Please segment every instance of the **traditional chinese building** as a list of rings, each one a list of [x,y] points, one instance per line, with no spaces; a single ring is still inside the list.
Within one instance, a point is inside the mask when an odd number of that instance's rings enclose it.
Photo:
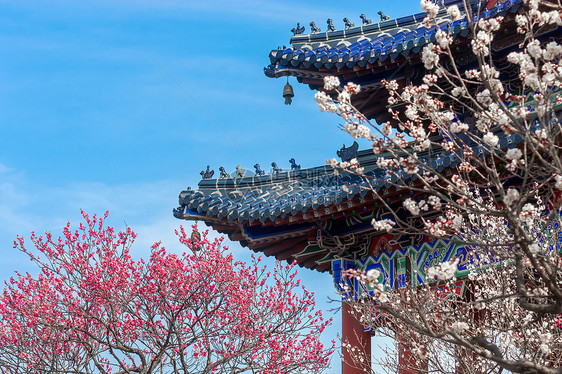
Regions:
[[[271,174],[246,177],[241,170],[234,176],[225,173],[219,178],[212,178],[211,173],[206,173],[196,189],[181,191],[179,198],[179,207],[173,211],[176,218],[203,221],[214,229],[254,251],[283,260],[296,260],[299,265],[318,272],[331,272],[336,288],[342,284],[341,271],[347,269],[381,269],[388,287],[397,288],[425,283],[425,270],[434,264],[453,258],[460,258],[458,278],[466,274],[465,249],[460,245],[439,240],[430,242],[424,235],[394,235],[375,230],[371,224],[373,218],[380,220],[390,215],[387,206],[407,221],[409,215],[402,206],[402,201],[413,193],[409,188],[419,182],[408,173],[402,176],[406,183],[402,189],[384,181],[384,172],[377,167],[377,159],[386,155],[376,155],[370,150],[358,151],[356,143],[348,148],[342,148],[337,154],[344,160],[357,159],[369,179],[335,171],[327,165],[303,169],[291,159],[291,170],[283,171],[275,166]],[[353,98],[353,105],[369,118],[381,123],[390,119],[387,109],[387,93],[381,81],[393,79],[402,85],[420,82],[426,72],[420,56],[421,48],[435,40],[436,27],[426,27],[423,23],[425,12],[390,20],[380,12],[380,22],[373,22],[361,14],[360,24],[354,25],[346,18],[346,29],[336,30],[331,19],[327,21],[328,30],[320,30],[313,22],[311,32],[306,34],[303,27],[297,24],[289,47],[272,50],[269,56],[270,63],[265,69],[266,76],[273,78],[292,76],[315,91],[322,89],[324,76],[337,76],[343,84],[351,82],[361,85],[361,92]],[[500,15],[505,17],[502,30],[492,45],[498,65],[505,66],[502,79],[509,80],[511,72],[504,58],[521,40],[513,20],[522,0],[490,1],[479,7],[475,2],[473,10],[476,17],[488,18]],[[438,17],[438,26],[454,38],[453,50],[458,65],[465,70],[476,66],[475,56],[467,51],[470,45],[470,29],[466,18],[452,22],[447,16],[445,7],[454,3],[463,4],[458,0],[446,0]],[[342,336],[365,351],[365,358],[370,360],[370,335],[350,313],[344,302]],[[443,175],[451,175],[460,160],[439,149],[432,149],[430,153],[419,155]],[[516,135],[501,137],[500,147],[506,148],[520,141]],[[403,369],[401,374],[427,372],[422,362],[417,369]],[[344,364],[343,373],[359,372]],[[407,352],[400,350],[400,360],[409,360]],[[455,292],[462,293],[464,285],[460,282]],[[559,31],[550,29],[545,34]]]

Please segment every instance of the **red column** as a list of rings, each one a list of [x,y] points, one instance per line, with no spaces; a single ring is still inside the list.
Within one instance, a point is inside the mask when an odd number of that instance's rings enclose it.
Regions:
[[[362,374],[370,372],[371,362],[371,336],[370,332],[365,332],[362,324],[351,313],[351,306],[345,300],[342,304],[342,341],[350,346],[343,348],[342,374]],[[353,353],[349,352],[351,348],[355,348]]]
[[[398,374],[428,374],[428,361],[423,359],[418,358],[416,355],[412,354],[412,346],[408,342],[405,337],[397,333],[398,347],[398,363],[399,367]]]
[[[496,5],[497,1],[498,0],[489,0],[486,5],[486,10],[490,10],[492,7]]]

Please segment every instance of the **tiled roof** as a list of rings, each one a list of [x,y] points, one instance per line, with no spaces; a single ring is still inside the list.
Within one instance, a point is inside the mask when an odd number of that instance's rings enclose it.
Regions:
[[[292,45],[287,48],[281,48],[271,51],[269,56],[271,64],[264,69],[267,76],[272,77],[278,77],[288,75],[311,78],[320,78],[329,73],[321,70],[331,69],[352,68],[356,66],[363,67],[367,64],[385,60],[389,58],[394,59],[400,55],[407,56],[412,53],[418,53],[423,46],[434,41],[437,28],[424,26],[422,22],[426,13],[419,13],[405,17],[343,30],[294,36],[291,40]],[[466,19],[450,22],[444,7],[438,16],[438,28],[447,31],[454,37],[467,35],[469,31],[469,25]],[[475,19],[492,17],[517,10],[522,0],[507,0],[501,4],[497,4],[479,14]],[[455,0],[446,2],[451,3],[460,2]]]
[[[332,215],[333,211],[329,207],[348,204],[355,198],[363,199],[372,189],[384,196],[385,190],[391,187],[390,182],[396,182],[400,178],[405,181],[416,178],[404,172],[398,176],[393,176],[389,181],[385,181],[384,171],[377,167],[377,159],[386,155],[375,155],[370,150],[358,152],[359,166],[365,168],[365,174],[374,178],[364,178],[348,173],[336,173],[329,165],[268,175],[233,179],[203,179],[199,184],[197,190],[188,189],[181,192],[179,198],[179,207],[173,211],[177,218],[237,224],[272,221],[280,220],[297,223],[296,215],[308,214],[315,218]],[[440,172],[444,169],[458,164],[459,158],[436,149],[433,153],[418,154],[420,158],[429,162],[434,169]],[[500,146],[504,149],[520,142],[517,135],[500,137]],[[482,149],[474,147],[475,154],[482,153]]]

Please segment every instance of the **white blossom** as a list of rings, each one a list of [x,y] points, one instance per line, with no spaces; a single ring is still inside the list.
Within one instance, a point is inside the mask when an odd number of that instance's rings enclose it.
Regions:
[[[555,41],[551,41],[545,46],[545,50],[543,52],[543,58],[546,60],[553,60],[562,56],[562,46],[560,45]]]
[[[496,147],[499,141],[499,137],[490,132],[487,132],[483,137],[483,142],[493,147]]]
[[[418,205],[413,199],[409,198],[403,202],[403,206],[413,215],[415,216],[419,215],[420,211],[420,209]]]
[[[453,39],[444,31],[440,29],[438,30],[437,30],[435,34],[436,40],[439,45],[442,49],[446,49],[452,42]]]
[[[345,123],[343,129],[355,139],[364,138],[370,138],[371,135],[370,130],[368,127],[362,124],[352,123]]]
[[[387,83],[387,87],[389,90],[390,91],[396,91],[399,87],[397,82],[395,81],[397,80],[392,80]]]
[[[436,48],[437,47],[433,44],[429,44],[423,48],[422,53],[422,60],[424,63],[425,68],[429,70],[434,68],[438,65],[439,61],[439,55],[435,52]]]
[[[436,196],[433,195],[428,198],[428,202],[432,205],[435,210],[440,210],[442,205],[441,200]]]
[[[455,114],[451,111],[446,111],[441,114],[446,121],[451,122],[455,119]]]
[[[528,223],[532,221],[533,219],[537,218],[539,213],[538,209],[534,205],[530,203],[526,203],[523,207],[521,211],[521,216],[522,220]]]
[[[331,166],[333,168],[337,168],[339,163],[335,158],[331,158],[333,159],[327,159],[326,161],[327,165]]]
[[[382,124],[381,129],[382,134],[387,137],[391,135],[392,129],[392,127],[390,123],[388,122],[386,122]]]
[[[469,329],[469,325],[465,322],[460,321],[456,321],[451,324],[451,327],[455,332],[460,333],[461,333]]]
[[[533,254],[538,254],[540,250],[540,246],[536,243],[533,243],[528,246],[529,251]]]
[[[442,280],[449,280],[454,277],[457,270],[457,266],[460,260],[456,258],[454,262],[448,261],[444,261],[438,266],[428,268],[426,274],[430,279],[437,277],[437,279]]]
[[[511,160],[519,160],[522,156],[522,151],[517,148],[511,148],[513,149],[509,149],[506,153],[506,159]]]
[[[456,97],[457,97],[465,92],[464,88],[460,86],[456,86],[458,87],[454,87],[451,91],[451,94]]]
[[[352,82],[348,82],[344,87],[344,90],[350,92],[351,94],[358,93],[360,90],[360,85],[356,84]]]
[[[467,131],[469,128],[468,124],[458,121],[454,122],[452,122],[449,127],[449,129],[452,133],[456,133],[460,132]]]
[[[562,175],[555,175],[555,188],[559,190],[562,190]]]
[[[335,113],[337,111],[336,106],[332,103],[331,99],[326,93],[322,91],[318,91],[315,95],[314,97],[320,109],[320,111],[334,112]]]
[[[458,215],[458,214],[454,216],[451,221],[451,227],[455,230],[459,230],[462,225],[463,221],[463,220],[462,216]]]
[[[453,5],[447,8],[447,13],[453,22],[454,21],[459,20],[461,17],[461,13],[457,5]]]
[[[479,78],[481,73],[478,70],[474,69],[470,69],[465,72],[466,77],[469,79],[475,79]]]
[[[491,42],[492,38],[491,33],[483,30],[477,31],[476,37],[471,40],[471,43],[474,51],[481,54],[483,56],[488,56],[490,51],[489,46]]]
[[[338,78],[334,76],[327,76],[325,77],[324,78],[324,89],[329,91],[332,90],[336,89],[340,87],[340,83],[339,78]]]
[[[375,230],[383,231],[387,231],[387,232],[391,230],[395,224],[392,220],[386,219],[381,220],[377,221],[378,220],[373,219],[371,223]]]
[[[534,40],[527,44],[527,51],[531,57],[536,58],[534,59],[542,57],[542,49],[538,40]]]
[[[431,18],[435,18],[439,11],[439,5],[438,5],[433,2],[429,0],[421,0],[421,9]]]
[[[351,93],[345,89],[338,94],[338,102],[342,103],[343,102],[350,103],[351,99]]]
[[[418,112],[413,105],[408,105],[404,113],[410,120],[416,120],[419,116],[418,117]]]
[[[362,124],[361,123],[358,127],[357,125],[357,133],[360,138],[369,138],[371,134],[370,133],[370,129],[366,126]]]
[[[373,283],[378,282],[378,280],[380,276],[380,271],[376,269],[370,269],[370,270],[366,272],[366,277],[368,281]]]
[[[535,134],[539,139],[543,140],[547,139],[547,133],[545,129],[540,129],[536,131],[535,130]]]
[[[380,158],[377,159],[377,166],[382,169],[392,169],[397,167],[398,165],[397,161],[393,159],[380,157]]]
[[[519,200],[520,195],[518,191],[512,188],[509,188],[506,193],[506,195],[504,199],[504,201],[507,206],[511,206],[516,202]]]
[[[484,89],[476,95],[476,98],[478,102],[486,106],[493,102],[492,101],[492,100],[490,91],[488,89]]]

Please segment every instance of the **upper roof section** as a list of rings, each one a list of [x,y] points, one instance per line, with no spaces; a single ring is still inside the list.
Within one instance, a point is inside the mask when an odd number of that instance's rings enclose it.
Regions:
[[[274,49],[269,55],[271,64],[264,69],[267,77],[278,77],[289,75],[305,78],[320,79],[327,75],[333,75],[335,69],[364,67],[368,64],[381,63],[389,58],[393,60],[401,55],[405,57],[413,53],[418,53],[424,45],[435,41],[435,34],[438,28],[448,32],[453,37],[469,35],[469,24],[465,17],[454,22],[447,16],[446,8],[453,4],[458,4],[464,14],[462,1],[456,0],[446,0],[437,17],[437,26],[426,27],[423,23],[426,13],[420,13],[377,23],[371,23],[363,17],[364,24],[356,27],[350,27],[343,30],[297,34],[291,38],[291,47]],[[517,10],[522,0],[510,0],[502,1],[490,0],[482,10],[475,16],[475,20],[482,18],[489,18]]]

